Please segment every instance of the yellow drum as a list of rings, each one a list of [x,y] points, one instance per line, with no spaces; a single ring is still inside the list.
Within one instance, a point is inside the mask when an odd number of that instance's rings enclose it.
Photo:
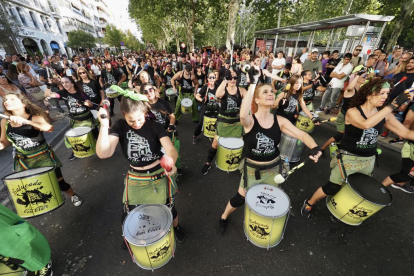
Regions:
[[[296,123],[296,127],[308,133],[312,133],[314,131],[315,125],[309,117],[302,111],[301,111],[298,118]],[[313,114],[314,117],[318,117],[318,115],[317,114]]]
[[[240,162],[243,148],[244,144],[243,140],[239,138],[230,138],[220,137],[218,140],[218,148],[217,153],[216,166],[220,169],[228,172],[237,170]]]
[[[123,227],[123,235],[126,240],[135,263],[143,269],[152,270],[159,268],[166,264],[174,256],[175,248],[175,240],[172,222],[173,220],[172,214],[169,208],[164,205],[141,205],[137,207],[129,213],[124,222]]]
[[[119,92],[111,88],[107,88],[105,91],[106,96],[109,98],[116,98],[121,95]]]
[[[302,155],[305,145],[304,143],[296,138],[290,136],[286,134],[282,133],[281,135],[281,139],[279,144],[280,156],[282,160],[288,159],[289,162],[298,162],[300,159]]]
[[[0,263],[0,276],[25,276],[27,275],[27,271],[24,269],[20,267],[17,270],[13,270],[8,267],[8,266],[1,262]]]
[[[33,217],[47,213],[59,207],[64,204],[64,198],[60,189],[55,172],[54,167],[45,167],[41,168],[37,168],[23,171],[11,174],[3,178],[3,181],[8,189],[9,195],[16,211],[16,212],[20,217],[25,218]]]
[[[290,211],[290,200],[286,193],[280,189],[267,184],[258,184],[249,189],[246,195],[246,199],[244,223],[244,231],[249,241],[259,247],[268,249],[278,245],[283,238],[287,223]]]
[[[191,112],[192,104],[193,104],[192,100],[188,98],[185,98],[181,100],[181,110],[183,114],[190,114]]]
[[[349,175],[348,180],[349,183],[345,183],[339,192],[336,195],[327,197],[327,206],[332,215],[344,223],[350,225],[357,226],[383,208],[391,204],[392,202],[392,196],[388,189],[371,177],[360,173]]]
[[[75,156],[78,158],[84,158],[89,157],[95,154],[95,148],[96,142],[93,136],[91,127],[78,127],[69,130],[65,133],[65,137],[72,148]]]
[[[331,143],[329,146],[329,150],[331,158],[336,158],[337,154],[338,146],[336,143]]]
[[[169,100],[171,100],[171,97],[175,97],[178,95],[174,92],[173,88],[168,88],[165,93]]]
[[[205,136],[211,138],[212,138],[215,136],[216,128],[217,117],[209,117],[208,115],[204,115],[203,130],[204,137]]]

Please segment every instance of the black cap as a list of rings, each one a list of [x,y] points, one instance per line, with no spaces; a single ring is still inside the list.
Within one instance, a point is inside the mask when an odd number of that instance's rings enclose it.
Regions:
[[[107,59],[103,62],[106,63],[104,64],[111,63],[111,61]]]
[[[226,59],[225,62],[226,64],[230,64],[230,60],[228,59]]]
[[[191,71],[192,69],[192,68],[191,64],[187,64],[185,67],[186,72],[187,71]]]

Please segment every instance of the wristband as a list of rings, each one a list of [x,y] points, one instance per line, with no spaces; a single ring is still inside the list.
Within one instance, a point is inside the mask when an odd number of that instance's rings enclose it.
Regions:
[[[386,106],[388,107],[393,111],[394,111],[399,108],[399,107],[391,103]]]
[[[171,124],[168,126],[168,129],[173,130],[177,129],[176,128],[176,126]]]
[[[318,147],[320,146],[317,146],[313,148],[309,151],[309,156],[314,156],[318,154],[319,151],[320,153],[321,149]]]

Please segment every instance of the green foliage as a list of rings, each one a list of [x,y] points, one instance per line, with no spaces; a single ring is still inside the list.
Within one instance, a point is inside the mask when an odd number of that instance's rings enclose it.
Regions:
[[[85,49],[88,48],[92,48],[96,47],[96,43],[95,45],[96,40],[93,35],[82,30],[75,30],[77,31],[72,31],[68,33],[68,40],[67,45],[72,48],[77,49],[81,47]]]
[[[126,41],[126,35],[114,25],[108,24],[106,28],[105,36],[104,38],[104,42],[110,46],[120,49],[120,42],[123,41],[124,43],[128,43]]]
[[[125,35],[125,46],[130,49],[137,50],[143,49],[144,47],[144,45],[128,30]]]
[[[16,38],[20,36],[21,28],[17,22],[19,22],[5,10],[4,7],[7,7],[7,2],[4,0],[0,0],[0,45],[3,45],[7,52],[11,53],[15,50]]]

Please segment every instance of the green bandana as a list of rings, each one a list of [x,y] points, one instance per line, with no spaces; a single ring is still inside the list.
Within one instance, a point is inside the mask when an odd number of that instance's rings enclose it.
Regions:
[[[112,85],[111,84],[110,89],[115,90],[115,91],[120,93],[122,96],[127,97],[133,100],[146,102],[148,101],[147,97],[141,94],[138,94],[133,91],[134,90],[128,90],[130,89],[125,90],[120,87],[116,85]]]
[[[384,84],[383,82],[382,89],[386,88],[390,88],[391,87],[390,83],[386,82]]]

